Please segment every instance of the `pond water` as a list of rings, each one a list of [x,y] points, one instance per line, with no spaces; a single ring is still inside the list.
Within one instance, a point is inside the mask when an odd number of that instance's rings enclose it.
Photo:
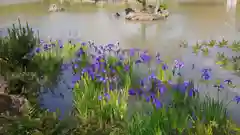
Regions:
[[[215,39],[219,40],[223,38],[231,40],[238,39],[240,26],[238,24],[240,17],[240,9],[238,8],[232,11],[226,12],[226,7],[219,5],[204,6],[194,5],[178,5],[174,2],[170,2],[169,6],[171,14],[167,20],[150,23],[146,23],[142,24],[138,23],[128,22],[121,18],[117,19],[113,17],[113,12],[119,12],[123,15],[123,9],[118,8],[106,9],[87,8],[79,9],[80,8],[66,10],[68,12],[48,13],[47,10],[48,6],[41,4],[18,5],[5,7],[0,7],[0,28],[11,26],[12,22],[14,24],[19,16],[22,22],[27,21],[35,29],[39,30],[41,38],[48,38],[49,36],[56,39],[80,38],[84,40],[93,40],[98,44],[114,43],[119,40],[121,48],[138,48],[147,50],[153,55],[157,50],[165,60],[182,59],[185,63],[185,67],[183,71],[184,76],[187,78],[199,79],[201,68],[208,67],[213,69],[214,78],[225,79],[233,79],[234,83],[240,84],[240,79],[229,71],[225,71],[219,68],[215,65],[214,58],[217,49],[211,50],[211,54],[206,57],[198,57],[192,54],[190,49],[182,49],[178,47],[181,40],[185,40],[189,42],[190,47],[198,40],[202,40]],[[41,101],[44,107],[48,108],[53,111],[59,108],[64,115],[72,109],[72,94],[65,83],[60,83],[56,88],[55,95],[48,93],[43,96]],[[240,117],[236,114],[240,113],[240,106],[232,104],[228,107],[232,115],[237,122],[240,123]],[[229,97],[229,99],[240,92],[237,87],[236,89],[225,89],[221,95],[222,98]],[[208,92],[215,98],[218,92],[211,87],[202,86],[201,92]],[[65,71],[63,77],[67,84],[71,82],[71,71]],[[63,93],[64,98],[59,97],[59,93]],[[227,54],[231,55],[230,51],[225,50]],[[193,64],[195,64],[195,69],[191,70]]]

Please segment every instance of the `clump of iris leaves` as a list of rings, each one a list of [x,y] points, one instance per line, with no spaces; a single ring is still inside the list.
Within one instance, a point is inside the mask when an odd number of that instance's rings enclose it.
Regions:
[[[51,65],[52,60],[56,57],[65,63],[60,65],[53,64],[56,66],[47,71],[52,72],[60,67],[62,71],[72,69],[73,78],[70,87],[73,91],[74,103],[74,110],[71,115],[63,119],[59,120],[58,116],[59,112],[51,112],[37,108],[30,108],[27,114],[18,117],[0,116],[10,122],[0,129],[3,134],[14,135],[64,135],[68,134],[73,135],[93,135],[97,134],[104,135],[204,135],[231,135],[238,134],[238,129],[229,116],[227,110],[227,105],[233,101],[238,103],[240,99],[238,95],[227,103],[220,100],[216,100],[207,96],[200,102],[199,91],[191,80],[185,80],[181,76],[181,70],[184,66],[183,62],[175,60],[172,68],[160,58],[159,52],[154,56],[149,55],[147,51],[136,49],[123,50],[119,47],[119,43],[100,46],[96,45],[92,41],[74,43],[70,42],[63,44],[60,40],[47,42],[41,41],[36,43],[28,52],[24,52],[30,63],[41,56],[45,61],[39,64],[40,69],[30,70],[25,72],[33,72],[40,75],[40,78],[45,77],[43,73],[44,69],[49,69],[48,64]],[[18,46],[30,45],[36,38],[28,38],[33,36],[28,35],[23,32],[19,34],[11,37],[11,30],[8,38],[6,36],[2,45],[10,45],[13,49]],[[23,58],[12,53],[10,58],[9,53],[5,53],[8,59],[0,57],[5,61],[16,66],[20,63],[21,59],[14,63],[16,58]],[[211,74],[211,70],[207,69],[202,69],[201,80],[209,81]],[[221,92],[224,83],[230,84],[231,80],[225,80],[214,85],[216,92]],[[144,70],[147,74],[141,74],[139,70]],[[176,82],[173,81],[174,76],[178,78]],[[67,58],[74,57],[71,61]],[[138,104],[140,109],[135,109]],[[24,41],[21,37],[24,36]]]

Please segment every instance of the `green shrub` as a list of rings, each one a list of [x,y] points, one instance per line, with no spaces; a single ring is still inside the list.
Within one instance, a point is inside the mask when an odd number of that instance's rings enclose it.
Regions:
[[[1,54],[0,59],[0,63],[3,70],[1,70],[1,75],[5,77],[8,82],[8,94],[18,94],[29,95],[29,93],[36,94],[38,93],[39,88],[41,84],[38,82],[45,82],[49,84],[48,87],[54,85],[57,81],[60,74],[60,68],[64,59],[58,55],[51,55],[52,51],[48,51],[43,55],[37,55],[35,51],[40,46],[40,41],[38,37],[29,26],[27,23],[26,26],[22,26],[19,19],[18,26],[17,28],[14,24],[13,27],[8,29],[8,36],[0,38]],[[55,83],[52,83],[54,79]]]

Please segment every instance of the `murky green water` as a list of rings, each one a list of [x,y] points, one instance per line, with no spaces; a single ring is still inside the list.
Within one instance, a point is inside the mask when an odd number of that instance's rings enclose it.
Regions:
[[[48,6],[45,4],[27,4],[15,6],[0,7],[0,27],[7,27],[16,22],[18,16],[22,22],[27,21],[35,29],[40,31],[40,35],[42,38],[46,38],[50,37],[59,39],[78,38],[85,40],[93,40],[98,44],[114,43],[119,40],[121,48],[139,48],[148,50],[151,54],[155,54],[156,51],[159,51],[165,60],[182,59],[186,64],[184,71],[186,78],[192,78],[197,79],[200,75],[200,68],[207,67],[213,68],[214,78],[218,78],[223,79],[228,78],[233,79],[234,82],[240,84],[240,79],[229,72],[221,69],[215,66],[214,57],[216,50],[212,50],[211,55],[207,57],[197,57],[192,54],[190,49],[182,49],[178,47],[181,40],[185,40],[189,42],[191,47],[197,40],[220,39],[223,37],[230,40],[239,39],[240,35],[238,31],[240,27],[238,23],[240,20],[239,8],[234,11],[226,12],[226,7],[218,5],[219,6],[178,5],[172,1],[169,6],[171,14],[167,20],[150,23],[143,23],[143,24],[124,21],[124,18],[115,19],[113,15],[114,12],[119,12],[123,15],[123,9],[114,7],[103,9],[98,9],[92,6],[87,5],[81,6],[75,5],[71,8],[67,7],[67,12],[49,13],[47,11]],[[51,110],[58,108],[64,112],[66,112],[71,109],[72,99],[71,91],[63,84],[59,84],[58,91],[64,93],[65,97],[64,99],[59,98],[50,94],[45,94],[43,103]],[[235,119],[240,122],[240,117],[236,117],[240,110],[240,106],[233,105],[229,107],[232,112]],[[227,89],[223,92],[222,97],[228,96],[230,97],[240,92],[238,89]],[[204,87],[202,91],[209,92],[212,96],[216,96],[216,90]],[[67,82],[71,82],[71,71],[64,72],[64,77]],[[197,68],[193,71],[190,66],[194,63]],[[227,54],[231,54],[231,52],[226,51]]]

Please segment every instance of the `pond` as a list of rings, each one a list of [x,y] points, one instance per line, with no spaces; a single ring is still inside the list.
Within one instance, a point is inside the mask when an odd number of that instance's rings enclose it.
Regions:
[[[170,1],[169,8],[171,15],[167,20],[150,23],[139,23],[127,22],[121,17],[117,19],[112,15],[116,12],[123,14],[123,8],[99,9],[91,7],[80,7],[72,9],[70,8],[66,12],[50,13],[47,12],[48,5],[38,3],[0,7],[0,28],[5,28],[16,22],[17,18],[20,18],[22,22],[27,21],[35,29],[40,31],[40,38],[46,38],[63,39],[65,40],[71,38],[85,40],[94,40],[98,45],[103,44],[114,43],[119,41],[122,48],[138,48],[147,50],[154,55],[156,51],[160,52],[161,56],[166,60],[182,59],[185,63],[185,67],[183,71],[184,77],[188,78],[199,79],[201,69],[208,67],[213,69],[213,78],[224,79],[233,79],[233,83],[240,84],[240,79],[230,72],[219,68],[215,64],[214,57],[217,50],[213,50],[209,56],[205,57],[200,57],[192,54],[191,47],[188,49],[179,48],[179,43],[183,40],[189,41],[189,46],[193,45],[198,40],[206,40],[213,39],[220,40],[223,38],[230,40],[239,39],[240,33],[239,34],[240,25],[238,26],[237,24],[240,18],[240,9],[237,8],[236,11],[226,12],[225,6],[219,5],[215,6],[183,5],[178,5],[175,3]],[[65,71],[63,75],[63,80],[66,82],[60,82],[58,86],[56,86],[56,94],[48,93],[43,95],[41,101],[44,107],[45,107],[52,111],[60,109],[63,115],[68,113],[72,107],[72,95],[71,91],[66,84],[70,84],[71,80],[71,71]],[[237,88],[235,89],[225,89],[220,96],[224,99],[227,97],[229,99],[240,92]],[[237,116],[240,111],[240,106],[232,104],[229,109],[234,119],[240,124],[240,117]],[[208,92],[211,96],[216,97],[217,93],[211,86],[201,86],[201,92]],[[196,69],[192,70],[192,64],[195,64]],[[58,96],[61,92],[65,97]],[[226,50],[226,54],[230,54],[232,53]]]

